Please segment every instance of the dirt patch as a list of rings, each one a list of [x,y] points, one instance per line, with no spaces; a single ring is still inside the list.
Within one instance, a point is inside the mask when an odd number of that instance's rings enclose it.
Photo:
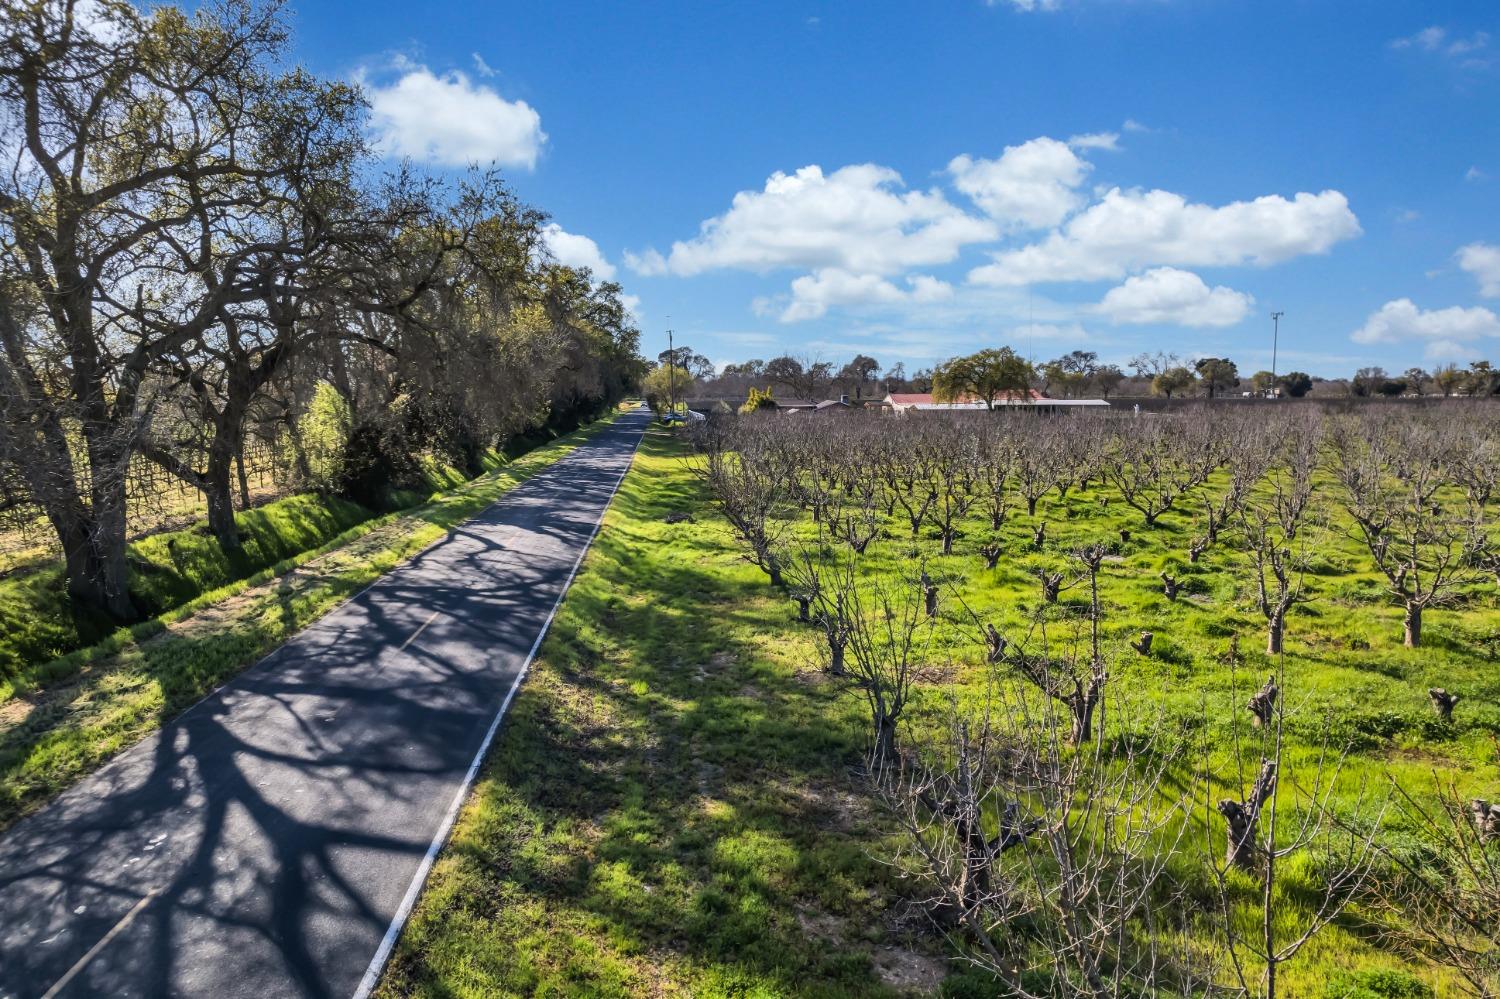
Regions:
[[[705,682],[712,675],[722,675],[737,663],[737,658],[733,653],[721,651],[710,657],[708,663],[696,665],[693,669],[693,678],[695,682]]]
[[[799,907],[796,911],[796,919],[799,927],[807,937],[827,943],[841,943],[845,938],[845,921],[836,916],[804,907]]]
[[[22,722],[34,711],[35,705],[30,698],[14,698],[0,705],[0,734]]]
[[[882,981],[889,986],[913,995],[932,995],[936,993],[947,974],[947,966],[945,962],[906,948],[896,947],[880,947],[873,954],[873,964]]]
[[[848,832],[867,825],[874,815],[871,801],[857,793],[853,787],[830,780],[822,780],[785,788],[786,793],[804,810],[818,814],[822,826]]]
[[[913,678],[919,683],[935,685],[944,685],[953,683],[957,678],[959,671],[956,665],[950,663],[939,665],[926,665],[914,668],[912,672]]]

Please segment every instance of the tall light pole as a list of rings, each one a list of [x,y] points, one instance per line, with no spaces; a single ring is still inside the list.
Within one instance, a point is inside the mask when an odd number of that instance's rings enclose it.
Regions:
[[[669,369],[669,411],[675,418],[675,355],[673,335],[673,331],[668,329],[669,345],[668,357]]]
[[[1271,314],[1273,321],[1273,359],[1271,371],[1272,377],[1271,391],[1275,393],[1273,397],[1278,397],[1276,377],[1277,357],[1279,342],[1279,319],[1284,315],[1284,311],[1276,311]]]

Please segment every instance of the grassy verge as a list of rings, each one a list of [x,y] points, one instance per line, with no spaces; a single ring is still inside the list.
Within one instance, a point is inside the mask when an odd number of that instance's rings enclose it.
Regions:
[[[381,996],[608,995],[878,995],[889,992],[996,995],[996,983],[943,958],[947,945],[906,900],[920,893],[892,867],[897,839],[848,771],[860,759],[865,724],[857,698],[816,672],[812,633],[791,623],[793,608],[742,560],[671,440],[651,434],[643,447],[506,723],[381,985]],[[1174,514],[1146,532],[1132,512],[1087,490],[1041,504],[1056,551],[1030,552],[1032,520],[1022,512],[1003,529],[1010,557],[990,572],[971,553],[932,559],[931,567],[985,618],[1020,632],[1041,600],[1030,566],[1126,526],[1135,532],[1102,583],[1113,690],[1128,701],[1132,716],[1198,730],[1204,755],[1190,754],[1178,775],[1198,804],[1172,869],[1201,909],[1175,913],[1182,932],[1206,949],[1215,936],[1206,864],[1196,850],[1222,851],[1223,825],[1204,803],[1239,793],[1229,725],[1271,666],[1240,555],[1226,542],[1193,564],[1183,554],[1194,531],[1190,516]],[[1420,795],[1437,777],[1478,795],[1499,781],[1500,675],[1479,650],[1500,622],[1493,588],[1476,588],[1461,605],[1433,613],[1424,649],[1403,649],[1399,617],[1347,536],[1329,527],[1309,584],[1316,598],[1291,618],[1287,643],[1289,779],[1307,778],[1324,744],[1349,752],[1331,804],[1337,812],[1394,778]],[[1385,948],[1357,907],[1321,933],[1282,974],[1283,994],[1310,997],[1459,995],[1451,976]],[[945,600],[942,629],[910,718],[916,726],[939,724],[950,700],[976,705],[987,673],[956,603]],[[1283,868],[1277,917],[1285,939],[1310,917],[1319,859],[1302,853]],[[911,562],[905,529],[896,524],[868,571],[892,573]],[[1463,691],[1468,706],[1449,723],[1438,722],[1425,701],[1429,684]],[[1159,643],[1149,658],[1125,652],[1124,642],[1151,627]],[[1185,596],[1169,602],[1156,575],[1166,569],[1185,580]],[[666,525],[661,517],[676,509],[694,511],[698,522]],[[1244,904],[1252,904],[1259,886],[1240,878]]]
[[[561,611],[380,986],[382,996],[613,995],[665,994],[878,996],[932,990],[946,973],[939,946],[912,931],[881,855],[885,832],[880,816],[855,792],[847,768],[861,753],[855,705],[778,640],[787,616],[754,569],[739,561],[724,531],[699,509],[697,523],[662,524],[666,512],[699,507],[703,499],[666,438],[653,432],[647,438]]]
[[[0,742],[0,828],[8,824],[154,729],[387,571],[399,565],[603,428],[602,422],[562,438],[412,510],[364,521],[316,549],[204,594],[149,622],[116,632],[104,642],[41,666],[0,688]]]
[[[243,542],[241,550],[227,554],[206,530],[188,529],[148,536],[130,544],[127,555],[132,567],[130,589],[135,605],[153,616],[171,610],[203,594],[320,545],[375,515],[358,504],[331,497],[296,495],[235,515]],[[104,638],[116,628],[104,617],[74,611],[67,595],[62,565],[53,564],[0,582],[0,677],[23,677],[35,667]]]

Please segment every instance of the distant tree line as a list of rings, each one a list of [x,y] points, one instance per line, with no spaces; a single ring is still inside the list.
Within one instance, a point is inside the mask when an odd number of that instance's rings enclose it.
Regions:
[[[845,364],[782,355],[767,361],[757,359],[715,367],[709,359],[686,346],[675,350],[675,376],[679,399],[691,396],[747,398],[750,388],[779,398],[812,399],[846,395],[852,400],[881,398],[888,393],[933,393],[946,399],[969,397],[992,403],[1006,392],[1034,390],[1053,398],[1136,396],[1223,398],[1227,395],[1262,397],[1395,397],[1411,395],[1484,396],[1500,394],[1500,372],[1481,359],[1464,368],[1449,363],[1430,372],[1415,366],[1396,377],[1379,367],[1360,368],[1350,379],[1324,379],[1299,370],[1274,373],[1263,369],[1244,377],[1235,361],[1214,355],[1190,359],[1165,351],[1140,352],[1122,366],[1101,362],[1096,351],[1074,350],[1046,362],[1034,363],[1009,347],[987,348],[908,374],[902,362],[885,369],[877,359],[861,353]],[[669,352],[661,352],[658,378],[665,394]]]
[[[493,171],[446,183],[404,167],[382,173],[366,140],[366,101],[358,86],[322,79],[284,62],[289,28],[278,4],[217,0],[189,12],[169,5],[142,12],[123,0],[44,0],[0,7],[0,149],[9,168],[0,177],[0,477],[6,492],[38,507],[58,537],[72,597],[123,620],[134,616],[126,584],[127,468],[143,455],[204,494],[212,533],[230,550],[238,545],[233,512],[246,501],[242,458],[248,437],[272,441],[304,484],[365,500],[411,479],[422,454],[438,454],[474,471],[484,450],[542,423],[572,423],[618,399],[639,380],[638,335],[616,285],[551,260],[541,239],[546,214],[519,201]]]

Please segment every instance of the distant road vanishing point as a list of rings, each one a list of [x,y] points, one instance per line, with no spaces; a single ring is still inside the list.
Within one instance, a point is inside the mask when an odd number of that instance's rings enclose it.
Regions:
[[[635,409],[434,546],[305,630],[276,652],[0,837],[0,998],[87,996],[350,997],[371,987],[490,740],[630,463],[651,416]]]

